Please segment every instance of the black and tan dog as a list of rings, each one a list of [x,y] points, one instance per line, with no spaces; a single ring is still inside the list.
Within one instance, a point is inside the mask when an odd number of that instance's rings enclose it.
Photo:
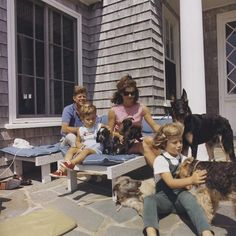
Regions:
[[[123,120],[122,125],[120,132],[120,133],[123,137],[123,142],[121,143],[118,137],[112,135],[108,128],[104,127],[103,127],[99,130],[97,134],[96,141],[103,144],[103,154],[109,154],[113,155],[124,154],[128,153],[128,151],[136,141],[142,142],[142,134],[141,127],[132,124],[132,118],[128,118]]]
[[[192,158],[187,158],[180,166],[177,173],[177,177],[182,178],[188,177],[192,175],[194,171],[199,170],[207,170],[207,177],[205,183],[201,185],[195,186],[190,190],[196,197],[199,203],[203,208],[210,223],[211,222],[215,214],[221,200],[227,200],[230,194],[236,190],[236,162],[222,162],[200,161],[196,160]],[[236,206],[234,199],[234,205]],[[234,212],[236,213],[236,207]]]
[[[214,146],[219,142],[226,156],[226,160],[236,161],[234,150],[233,137],[233,132],[228,120],[220,115],[211,116],[206,114],[192,114],[191,110],[188,104],[187,92],[183,89],[182,95],[180,99],[176,99],[172,96],[171,109],[171,113],[173,121],[178,121],[184,124],[183,145],[183,154],[187,156],[189,147],[191,147],[193,157],[196,158],[197,154],[198,145],[204,143],[205,143],[210,160],[214,160]]]
[[[97,143],[101,143],[103,146],[103,154],[111,154],[113,153],[112,149],[113,151],[113,140],[112,135],[108,128],[106,127],[102,127],[98,130],[96,140]]]
[[[141,126],[135,125],[132,122],[133,118],[127,118],[122,121],[122,126],[119,132],[123,137],[123,143],[120,147],[119,151],[117,151],[117,154],[123,154],[128,153],[128,151],[133,145],[136,141],[141,142],[142,142],[142,130]]]

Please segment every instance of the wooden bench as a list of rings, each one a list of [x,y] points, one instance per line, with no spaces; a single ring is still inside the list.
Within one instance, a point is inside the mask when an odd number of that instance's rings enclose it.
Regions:
[[[51,181],[51,177],[49,174],[51,173],[51,169],[50,164],[53,163],[63,160],[63,156],[61,152],[56,152],[58,153],[54,153],[40,156],[32,157],[28,157],[16,156],[6,153],[4,155],[6,159],[13,161],[14,159],[13,168],[14,174],[21,175],[23,174],[23,161],[27,162],[31,162],[35,163],[35,166],[40,166],[41,168],[41,179],[42,183],[47,183]]]
[[[67,182],[68,192],[72,192],[76,190],[78,188],[77,183],[77,171],[81,172],[94,174],[99,175],[106,175],[108,180],[109,178],[111,181],[111,185],[112,189],[113,189],[116,178],[131,171],[135,170],[146,165],[147,164],[145,159],[144,156],[136,156],[136,157],[118,164],[110,166],[92,165],[76,165],[73,171],[68,171],[67,174]],[[114,200],[114,195],[113,198]]]
[[[144,156],[137,156],[131,159],[130,159],[118,164],[110,166],[94,165],[77,165],[74,169],[73,171],[68,171],[67,178],[67,180],[68,192],[72,192],[76,190],[77,188],[77,171],[81,172],[94,174],[101,175],[106,175],[108,180],[109,179],[111,180],[112,190],[116,179],[116,178],[146,165],[147,164],[145,159]],[[146,122],[147,121],[143,120],[142,127],[143,127],[142,131],[144,136],[149,135],[149,136],[153,134],[153,130],[151,128]],[[157,123],[161,125],[163,124],[172,122],[172,119],[168,116],[164,116],[162,117],[153,117],[153,118]],[[107,124],[107,116],[102,116],[101,119],[101,123],[106,124]],[[114,200],[114,195],[113,198]]]

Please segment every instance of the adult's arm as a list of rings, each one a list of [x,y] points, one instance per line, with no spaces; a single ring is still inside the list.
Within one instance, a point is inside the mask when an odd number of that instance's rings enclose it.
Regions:
[[[159,130],[160,126],[160,125],[156,123],[153,119],[149,110],[146,106],[143,105],[143,110],[145,115],[144,116],[145,121],[146,121],[153,130],[153,131],[157,132]]]
[[[71,105],[67,106],[63,109],[62,118],[61,132],[65,134],[72,133],[77,134],[77,131],[78,127],[70,126],[70,123],[73,118],[74,114],[73,113],[73,109],[71,109]]]
[[[113,131],[115,127],[116,119],[115,113],[111,108],[108,112],[108,126],[111,131]]]
[[[113,135],[118,137],[119,138],[122,143],[123,141],[123,136],[119,134],[120,133],[114,131],[115,126],[116,122],[116,117],[115,113],[111,108],[108,112],[108,127],[110,131],[111,131]]]
[[[68,125],[70,124],[63,122],[62,121],[61,132],[66,134],[71,133],[72,133],[76,134],[78,129],[78,127],[72,127]]]

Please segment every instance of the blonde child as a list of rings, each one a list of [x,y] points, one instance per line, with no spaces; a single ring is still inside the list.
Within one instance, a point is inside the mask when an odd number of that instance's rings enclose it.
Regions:
[[[86,103],[82,105],[80,110],[81,118],[83,125],[84,126],[79,127],[77,133],[76,143],[76,147],[70,147],[65,156],[65,162],[61,162],[61,168],[55,172],[50,174],[53,177],[65,177],[66,175],[66,170],[73,170],[75,165],[78,164],[82,163],[88,155],[93,154],[102,154],[103,146],[99,143],[96,142],[96,138],[98,130],[103,126],[102,124],[97,122],[97,120],[96,107],[90,103]]]
[[[153,142],[154,147],[161,148],[163,151],[161,155],[157,156],[154,162],[154,175],[156,183],[156,194],[148,197],[144,198],[144,210],[143,214],[144,230],[144,235],[153,236],[159,235],[159,219],[158,214],[168,214],[172,212],[181,213],[186,212],[196,229],[198,235],[209,236],[213,235],[206,217],[202,208],[197,202],[195,197],[185,189],[190,185],[195,184],[200,184],[205,182],[206,175],[206,171],[195,171],[191,177],[180,179],[174,177],[180,163],[184,161],[185,157],[181,155],[182,143],[183,125],[179,123],[172,123],[162,126],[155,136]]]

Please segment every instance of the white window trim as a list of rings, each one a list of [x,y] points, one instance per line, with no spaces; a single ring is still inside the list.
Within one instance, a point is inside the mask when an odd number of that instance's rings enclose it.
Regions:
[[[7,34],[8,42],[7,40],[8,54],[8,83],[9,105],[9,123],[4,126],[5,128],[10,129],[23,128],[44,127],[61,126],[61,117],[57,117],[27,118],[17,118],[16,115],[16,64],[15,60],[16,56],[16,50],[15,43],[16,45],[15,8],[15,1],[7,1]],[[82,72],[82,19],[80,14],[54,0],[41,0],[49,5],[50,5],[59,10],[64,12],[73,17],[77,19],[77,30],[78,66],[77,64],[78,72],[78,84],[83,85]]]
[[[174,42],[173,40],[174,46],[174,58],[175,56],[174,62],[176,66],[176,80],[177,82],[176,87],[176,91],[177,95],[180,95],[182,91],[181,90],[181,86],[180,67],[180,28],[179,21],[174,14],[172,14],[170,10],[163,4],[162,13],[162,21],[165,22],[165,18],[166,18],[173,24],[173,28]],[[171,106],[170,103],[171,101],[166,99],[166,91],[164,91],[165,97],[165,99],[163,103],[163,106],[169,107]],[[163,43],[164,55],[164,59],[165,57],[165,46]],[[164,72],[164,82],[166,81],[165,74]],[[164,69],[165,67],[165,59],[164,61]],[[166,87],[164,86],[165,87],[164,90],[166,90]],[[165,30],[165,27],[162,28]],[[172,60],[168,59],[169,60],[171,61]]]

